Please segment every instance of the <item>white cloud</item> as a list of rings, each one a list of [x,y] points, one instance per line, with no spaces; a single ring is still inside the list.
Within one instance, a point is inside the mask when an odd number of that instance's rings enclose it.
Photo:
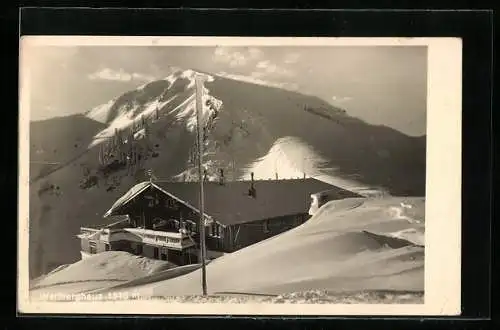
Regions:
[[[135,80],[142,81],[150,81],[155,80],[155,77],[149,75],[138,73],[130,73],[126,72],[122,69],[117,71],[109,68],[105,68],[88,75],[88,78],[92,80],[101,80],[124,81],[124,82],[129,81]]]
[[[261,49],[254,47],[245,48],[217,47],[214,52],[213,59],[216,62],[228,64],[231,68],[243,67],[249,64],[255,65],[258,71],[251,74],[255,77],[267,75],[272,75],[290,77],[294,76],[294,73],[288,69],[277,65],[268,60],[263,60],[264,54]],[[291,56],[288,60],[297,60],[298,58],[296,54],[290,54]]]
[[[231,54],[231,58],[229,62],[229,65],[232,67],[244,66],[246,65],[248,61],[244,54],[243,54],[239,52],[235,52]]]
[[[299,60],[300,56],[300,54],[296,53],[290,53],[285,56],[285,58],[284,62],[287,64],[291,64],[295,63]]]
[[[263,51],[258,48],[252,47],[250,48],[249,48],[248,52],[251,58],[256,60],[261,58],[263,55]]]
[[[132,80],[132,75],[128,73],[127,74],[124,70],[116,71],[113,70],[108,68],[105,68],[101,70],[93,73],[88,76],[89,79],[94,80],[105,80],[124,81],[128,81]]]
[[[265,69],[270,65],[270,61],[261,61],[257,63],[256,67],[260,69]]]
[[[263,53],[260,49],[253,47],[246,49],[242,49],[234,50],[228,47],[217,47],[214,53],[213,58],[214,62],[228,63],[230,67],[241,67],[246,65],[250,62],[260,59],[263,55]]]
[[[267,60],[265,61],[261,61],[257,63],[256,67],[261,70],[268,74],[271,74],[284,76],[291,77],[295,75],[292,71],[274,64]]]

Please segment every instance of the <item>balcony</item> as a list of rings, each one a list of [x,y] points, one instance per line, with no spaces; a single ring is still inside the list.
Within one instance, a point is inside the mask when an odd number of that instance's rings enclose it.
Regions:
[[[90,236],[91,235],[95,234],[100,231],[100,229],[87,227],[81,227],[80,230],[80,234],[78,235],[77,236],[81,238]]]
[[[86,227],[82,227],[78,236],[80,238],[88,238],[93,235],[92,239],[102,241],[106,243],[120,241],[128,241],[169,248],[169,249],[182,250],[196,245],[188,235],[177,232],[167,232],[137,228],[131,228],[111,229],[107,228],[99,229]]]
[[[135,235],[141,238],[144,244],[155,245],[157,246],[180,250],[190,247],[195,246],[195,243],[190,239],[188,235],[183,234],[174,232],[167,232],[151,230],[139,228],[126,228],[125,230],[130,233]]]

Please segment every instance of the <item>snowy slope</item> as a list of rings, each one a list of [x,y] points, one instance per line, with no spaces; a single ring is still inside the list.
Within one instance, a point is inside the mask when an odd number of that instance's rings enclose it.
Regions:
[[[315,151],[313,146],[307,144],[299,138],[291,136],[287,136],[276,140],[266,155],[257,159],[246,167],[243,174],[239,179],[248,179],[251,172],[255,173],[255,179],[282,178],[293,178],[312,177],[331,184],[357,193],[364,196],[372,196],[383,195],[385,192],[383,188],[372,187],[363,184],[353,178],[343,177],[336,173],[336,168],[332,168],[330,162]]]
[[[75,293],[94,288],[103,288],[123,283],[174,267],[176,266],[165,261],[155,260],[133,255],[126,252],[116,251],[108,251],[90,257],[72,264],[62,267],[39,279],[33,281],[29,288],[33,292],[61,292],[66,289]]]
[[[408,240],[392,238],[392,233],[407,229],[418,231],[423,237],[423,226],[392,216],[388,211],[390,207],[399,205],[402,201],[422,207],[421,199],[410,198],[406,199],[391,198],[383,200],[378,199],[333,201],[323,206],[320,212],[303,225],[275,237],[212,261],[207,267],[208,290],[212,293],[225,292],[280,294],[291,292],[314,290],[326,290],[334,292],[342,292],[370,290],[387,290],[424,291],[424,248]],[[138,289],[161,296],[200,294],[200,270],[180,277],[144,286]]]
[[[146,170],[152,169],[155,176],[162,179],[197,180],[196,160],[194,156],[196,139],[195,128],[194,71],[179,69],[164,79],[152,82],[123,94],[77,118],[62,120],[52,119],[41,124],[32,124],[37,139],[32,142],[32,155],[42,148],[49,155],[37,158],[46,162],[57,155],[57,165],[30,185],[30,244],[37,247],[30,250],[30,268],[34,277],[59,265],[74,262],[79,259],[79,243],[75,236],[81,226],[102,223],[102,215],[113,203],[134,184],[147,179]],[[215,119],[213,109],[204,106],[204,126],[208,129],[203,161],[209,178],[215,179],[219,169],[224,167],[227,180],[249,179],[249,173],[253,171],[256,178],[275,178],[276,171],[279,178],[310,176],[365,195],[384,193],[391,195],[423,196],[425,191],[425,138],[412,138],[387,127],[370,125],[317,98],[267,84],[252,83],[224,76],[207,74],[205,96],[220,107]],[[99,157],[100,142],[109,140],[116,128],[130,128],[134,122],[141,121],[144,115],[147,119],[151,133],[140,163],[132,168],[120,167],[104,175],[100,170]],[[94,184],[81,188],[80,182],[90,177]],[[137,130],[134,139],[142,140],[145,130]],[[43,131],[50,127],[50,138],[45,141]],[[32,165],[33,174],[41,173]],[[54,233],[60,233],[55,240]]]
[[[211,261],[207,266],[208,290],[210,294],[224,293],[283,294],[316,290],[324,290],[332,293],[343,294],[351,292],[389,291],[424,292],[424,249],[422,245],[424,233],[424,198],[403,198],[367,199],[356,198],[330,202],[322,207],[316,215],[303,225],[282,234]],[[100,286],[106,292],[134,291],[145,297],[165,297],[179,295],[200,295],[200,270],[195,270],[174,278],[163,276],[144,277],[144,281],[135,280],[129,284],[118,283],[117,289],[108,284]],[[79,268],[81,284],[63,288],[70,293],[100,288],[92,284],[95,278],[107,278],[91,264],[85,267],[81,261]],[[47,276],[45,281],[50,284],[58,280],[57,274]],[[400,209],[405,218],[393,212],[394,208]],[[69,266],[59,272],[67,277]],[[400,235],[404,231],[414,233],[408,236]],[[412,205],[411,211],[403,205]],[[109,277],[117,276],[115,270]],[[119,269],[118,264],[112,269]]]

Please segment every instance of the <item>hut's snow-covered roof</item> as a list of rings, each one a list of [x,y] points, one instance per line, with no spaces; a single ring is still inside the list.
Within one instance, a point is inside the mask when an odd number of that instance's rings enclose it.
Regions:
[[[239,181],[225,182],[223,186],[216,182],[204,182],[205,215],[224,225],[232,225],[290,215],[307,213],[310,205],[311,194],[327,190],[332,194],[337,193],[337,199],[348,197],[360,197],[353,193],[312,178],[304,179],[274,180],[258,180],[253,183],[256,191],[256,197],[251,197],[248,193],[251,183],[247,181]],[[151,186],[174,198],[198,212],[199,196],[199,182],[168,182],[143,182],[131,188],[127,193],[117,200],[105,216],[120,214],[120,209],[132,199]]]
[[[126,204],[132,199],[143,191],[150,186],[150,182],[142,182],[137,184],[130,189],[123,195],[117,200],[115,202],[111,207],[105,214],[104,217],[107,217],[113,214],[115,210]]]

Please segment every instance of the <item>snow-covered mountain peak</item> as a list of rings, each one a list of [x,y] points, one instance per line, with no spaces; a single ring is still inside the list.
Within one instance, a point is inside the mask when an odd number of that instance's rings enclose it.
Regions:
[[[191,69],[184,70],[179,68],[175,68],[172,73],[168,76],[163,79],[173,84],[176,80],[180,78],[189,80],[188,88],[194,87],[195,83],[195,80],[196,76],[200,76],[204,78],[204,80],[208,82],[211,82],[215,79],[211,75],[193,70]]]
[[[111,137],[116,130],[122,131],[133,127],[134,123],[145,120],[154,122],[168,115],[172,115],[179,121],[184,120],[188,130],[193,131],[196,126],[195,95],[195,80],[197,75],[203,75],[205,83],[215,80],[212,76],[189,69],[188,70],[176,69],[168,76],[160,80],[150,82],[98,106],[86,113],[87,117],[108,125],[105,129],[96,134],[89,147],[93,147]],[[205,124],[210,118],[222,105],[222,101],[210,95],[208,88],[204,87],[203,94],[203,120]]]

